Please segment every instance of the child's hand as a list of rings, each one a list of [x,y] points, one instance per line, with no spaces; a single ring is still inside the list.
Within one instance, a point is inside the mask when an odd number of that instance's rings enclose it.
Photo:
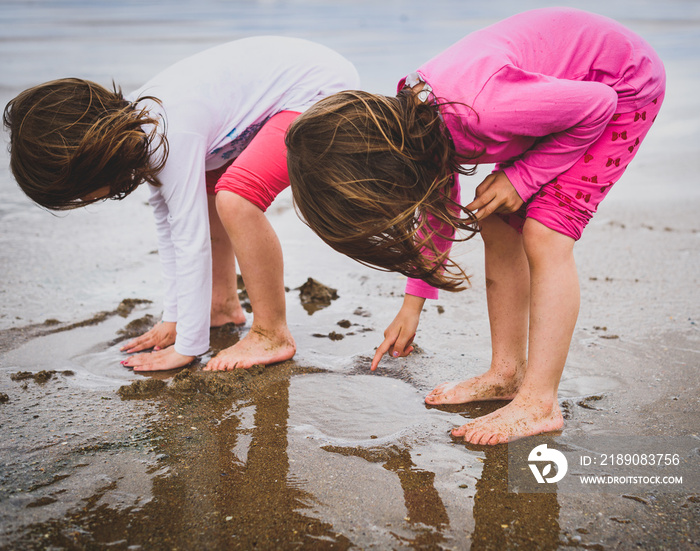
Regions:
[[[384,333],[385,339],[378,348],[372,361],[371,366],[372,371],[376,370],[379,362],[385,353],[389,352],[392,357],[402,357],[406,356],[412,352],[414,348],[411,344],[413,342],[419,322],[420,315],[425,299],[423,298],[411,295],[405,295],[403,305],[396,317]]]
[[[475,194],[475,200],[465,207],[476,215],[477,220],[481,220],[493,213],[508,213],[515,212],[523,205],[523,201],[508,178],[502,170],[488,175],[476,189]]]
[[[132,356],[120,363],[127,367],[131,367],[136,371],[155,371],[168,370],[183,367],[192,362],[196,358],[193,356],[187,356],[177,353],[173,345],[166,348],[149,353]]]
[[[159,322],[150,330],[144,334],[132,340],[128,343],[120,348],[121,352],[132,353],[151,348],[158,350],[165,348],[175,343],[176,333],[176,322]]]

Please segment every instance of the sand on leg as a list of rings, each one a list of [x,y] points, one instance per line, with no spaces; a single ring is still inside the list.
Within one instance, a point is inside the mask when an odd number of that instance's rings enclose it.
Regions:
[[[472,401],[513,398],[522,379],[526,365],[529,301],[529,267],[521,235],[498,216],[489,216],[481,222],[481,232],[485,247],[485,261],[487,300],[492,344],[492,359],[490,369],[482,375],[460,382],[445,383],[435,388],[424,400],[430,405],[467,403]]]
[[[452,434],[474,444],[495,444],[507,442],[527,436],[560,429],[563,425],[563,418],[558,404],[557,393],[578,314],[580,299],[579,283],[573,253],[574,240],[547,227],[534,219],[528,218],[523,231],[524,243],[530,269],[530,307],[528,353],[528,363],[523,380],[513,400],[503,408],[453,430]]]
[[[281,246],[278,238],[262,210],[237,194],[227,191],[219,191],[216,196],[217,211],[236,252],[240,268],[253,309],[253,321],[249,333],[236,344],[222,351],[206,365],[205,370],[229,370],[237,368],[248,368],[258,364],[271,364],[292,358],[296,351],[296,345],[287,325],[283,273],[283,259]]]

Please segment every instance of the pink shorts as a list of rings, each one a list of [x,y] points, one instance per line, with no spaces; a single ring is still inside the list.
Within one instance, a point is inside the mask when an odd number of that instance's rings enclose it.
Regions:
[[[663,101],[664,93],[650,103],[634,112],[615,114],[601,136],[571,168],[552,181],[543,186],[518,212],[498,215],[521,233],[526,218],[533,218],[551,229],[577,240],[581,237],[583,230],[614,183],[618,181],[636,154],[641,143],[655,120]]]
[[[207,193],[214,194],[222,190],[234,192],[259,207],[264,213],[279,193],[289,186],[289,179],[286,159],[285,134],[290,124],[300,113],[293,111],[282,111],[269,119],[238,157],[218,169],[206,172]]]

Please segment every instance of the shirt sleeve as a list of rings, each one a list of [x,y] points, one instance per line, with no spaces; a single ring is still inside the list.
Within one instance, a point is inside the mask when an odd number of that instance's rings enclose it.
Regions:
[[[151,194],[149,202],[153,209],[158,241],[158,250],[165,290],[164,295],[162,320],[166,322],[177,322],[177,292],[175,275],[176,269],[175,253],[170,234],[170,225],[168,221],[168,207],[160,191],[160,187],[150,185]]]
[[[438,251],[442,253],[450,250],[453,242],[455,231],[452,226],[439,222],[434,216],[430,215],[427,218],[428,227],[432,229],[432,240]],[[437,299],[439,295],[439,289],[419,279],[413,278],[408,278],[404,293],[428,299]],[[454,174],[454,183],[450,191],[450,198],[454,201],[459,203],[460,199],[460,193],[459,174]],[[432,257],[433,253],[425,247],[422,255]]]
[[[599,138],[614,114],[617,106],[617,94],[613,88],[598,82],[560,79],[526,71],[509,65],[500,69],[488,82],[474,103],[480,121],[473,128],[482,138],[500,143],[523,137],[536,138],[534,144],[521,155],[504,163],[500,166],[525,202],[533,196],[541,187],[566,171],[580,159],[588,148]]]
[[[204,162],[206,152],[203,138],[197,134],[183,133],[168,134],[169,156],[165,167],[159,176],[163,186],[154,189],[152,200],[159,239],[159,249],[166,287],[164,321],[177,321],[177,333],[175,349],[179,354],[195,356],[205,353],[209,347],[209,335],[212,280],[211,250]]]

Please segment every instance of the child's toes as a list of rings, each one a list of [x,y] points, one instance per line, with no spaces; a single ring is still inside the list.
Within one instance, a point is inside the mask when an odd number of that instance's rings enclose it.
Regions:
[[[508,440],[504,434],[496,433],[489,436],[486,436],[484,444],[490,445],[494,445],[507,442]]]
[[[446,382],[439,385],[432,390],[429,394],[429,396],[443,394],[445,390],[450,384],[451,383]]]
[[[468,425],[463,425],[463,426],[456,428],[452,430],[451,434],[456,437],[461,437],[465,435],[468,429]]]
[[[452,385],[449,383],[445,383],[435,388],[431,393],[426,396],[425,401],[431,404],[440,404],[447,403],[450,397]]]
[[[438,402],[437,401],[439,395],[437,394],[433,394],[431,393],[425,397],[425,402],[430,404],[434,404]]]
[[[476,430],[466,431],[464,436],[464,440],[472,444],[477,445],[486,444],[487,438],[483,438],[487,435],[481,430],[475,429]]]

